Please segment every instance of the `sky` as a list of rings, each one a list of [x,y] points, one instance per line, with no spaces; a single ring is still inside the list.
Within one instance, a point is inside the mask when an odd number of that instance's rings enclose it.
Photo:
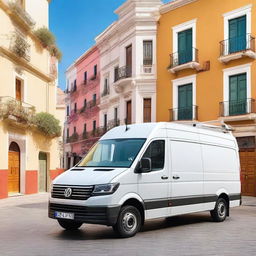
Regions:
[[[59,86],[63,89],[65,89],[65,70],[80,56],[95,43],[94,38],[103,31],[114,21],[118,18],[114,12],[125,0],[52,0],[50,4],[49,15],[50,29],[56,36],[58,46],[61,50],[63,54],[63,58],[59,65]],[[165,3],[171,0],[164,0]]]

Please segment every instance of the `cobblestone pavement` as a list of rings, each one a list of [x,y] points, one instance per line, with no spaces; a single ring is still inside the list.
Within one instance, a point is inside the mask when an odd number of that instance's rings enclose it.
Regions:
[[[99,255],[110,256],[120,255],[125,256],[134,255],[138,256],[185,255],[228,255],[232,256],[239,255],[256,255],[256,198],[247,197],[243,198],[243,206],[231,210],[231,216],[223,223],[213,223],[208,212],[202,213],[185,215],[164,220],[155,220],[146,223],[141,232],[134,237],[129,239],[118,239],[110,227],[95,225],[83,225],[81,230],[73,232],[64,231],[60,228],[55,220],[52,220],[47,217],[47,194],[40,194],[38,195],[16,197],[0,200],[0,256],[41,256],[90,255],[95,256]]]

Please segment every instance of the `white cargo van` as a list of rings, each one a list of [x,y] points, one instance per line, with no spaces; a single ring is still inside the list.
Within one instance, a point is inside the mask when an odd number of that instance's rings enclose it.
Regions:
[[[235,139],[225,127],[210,126],[201,124],[185,125],[174,123],[146,123],[114,128],[104,135],[79,164],[56,178],[53,182],[49,204],[49,217],[57,219],[60,225],[67,230],[77,229],[84,223],[101,224],[111,226],[123,237],[130,237],[136,234],[146,220],[203,211],[210,211],[213,220],[219,222],[224,221],[229,214],[229,208],[240,205],[241,199],[240,169],[238,147]]]

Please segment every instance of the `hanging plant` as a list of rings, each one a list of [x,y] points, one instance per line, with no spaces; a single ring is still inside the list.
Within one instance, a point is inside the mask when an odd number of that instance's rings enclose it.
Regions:
[[[48,28],[44,27],[40,28],[34,31],[34,33],[37,37],[41,43],[44,48],[51,47],[53,45],[55,45],[56,40],[54,35],[51,31],[50,32]]]
[[[62,53],[59,48],[55,45],[53,45],[49,47],[49,51],[51,56],[55,57],[59,60],[57,61],[61,61],[62,57]]]

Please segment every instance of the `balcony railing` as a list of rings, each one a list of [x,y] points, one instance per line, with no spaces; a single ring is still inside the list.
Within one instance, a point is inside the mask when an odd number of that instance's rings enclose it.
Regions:
[[[221,57],[236,53],[249,50],[255,52],[255,37],[251,36],[251,34],[247,34],[246,36],[242,36],[228,39],[220,42],[220,55]]]
[[[181,51],[173,53],[170,56],[170,65],[168,69],[171,69],[180,65],[181,65],[192,62],[198,62],[198,49],[194,48],[192,48],[190,49],[185,51]]]
[[[230,116],[243,115],[251,113],[255,113],[255,99],[245,99],[243,100],[231,101],[221,102],[220,105],[220,116],[223,117]]]
[[[183,120],[183,121],[190,120],[198,120],[198,106],[194,106],[183,108],[179,108],[171,109],[169,110],[170,116],[170,121],[174,121]]]
[[[128,66],[125,66],[120,68],[119,67],[118,71],[115,76],[115,80],[114,78],[115,82],[117,82],[119,80],[131,77],[132,75],[132,67]]]
[[[32,28],[35,24],[35,22],[31,17],[25,10],[18,2],[19,1],[7,1],[9,7],[15,16],[22,20],[24,24],[26,24],[27,27]]]
[[[95,99],[97,100],[93,100],[86,103],[86,105],[85,105],[80,109],[80,113],[85,113],[89,111],[91,111],[96,107],[99,105],[100,101],[99,99]]]
[[[10,43],[10,50],[16,55],[21,58],[23,58],[28,61],[30,61],[31,56],[30,51],[31,46],[27,43],[27,41],[23,35],[17,32],[16,32],[12,35]]]
[[[13,120],[13,119],[21,123],[25,123],[29,122],[31,117],[34,115],[35,111],[35,107],[31,105],[15,99],[11,97],[7,96],[5,97],[0,97],[0,118],[5,119],[9,119]]]

